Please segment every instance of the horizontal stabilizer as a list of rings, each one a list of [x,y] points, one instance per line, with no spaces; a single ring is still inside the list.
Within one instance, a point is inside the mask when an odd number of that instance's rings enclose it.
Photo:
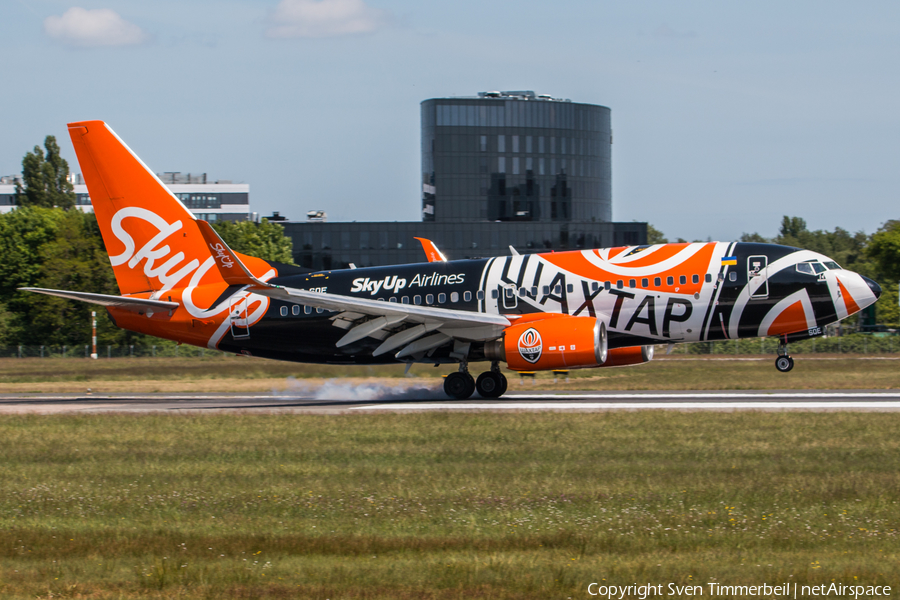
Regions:
[[[223,280],[230,285],[257,285],[265,287],[270,287],[255,277],[240,260],[235,253],[222,239],[207,221],[197,219],[196,223],[215,260],[216,265]]]
[[[120,296],[63,290],[57,290],[41,288],[23,287],[18,290],[33,292],[91,303],[109,307],[122,308],[135,311],[170,311],[178,308],[179,304],[175,302]]]

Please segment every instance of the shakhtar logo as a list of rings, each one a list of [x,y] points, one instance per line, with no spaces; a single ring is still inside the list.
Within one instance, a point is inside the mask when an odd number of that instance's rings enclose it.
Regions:
[[[520,335],[518,342],[518,350],[522,358],[526,361],[533,364],[539,361],[542,353],[542,340],[538,331],[533,328],[529,328]]]

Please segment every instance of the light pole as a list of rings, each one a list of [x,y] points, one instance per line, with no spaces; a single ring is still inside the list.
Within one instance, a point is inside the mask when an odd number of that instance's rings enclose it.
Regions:
[[[96,343],[97,345],[96,324],[96,312],[92,311],[92,348],[91,359],[98,359]]]

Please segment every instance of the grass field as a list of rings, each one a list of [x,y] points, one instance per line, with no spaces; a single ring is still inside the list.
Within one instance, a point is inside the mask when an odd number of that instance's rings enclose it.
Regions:
[[[403,378],[404,365],[358,366],[308,365],[243,357],[215,355],[202,358],[115,358],[111,359],[13,358],[0,359],[0,390],[7,392],[84,393],[89,387],[94,394],[140,392],[265,392],[289,389],[297,378],[312,386],[333,378],[349,379],[354,382],[370,381],[375,378],[408,379],[409,384],[439,386],[441,376],[454,369],[448,366],[415,365],[410,372],[411,378]],[[900,387],[900,358],[896,355],[874,356],[822,355],[797,357],[795,369],[787,374],[778,373],[773,366],[774,358],[709,356],[705,357],[690,356],[686,357],[661,357],[647,364],[620,368],[573,370],[567,376],[556,377],[551,373],[539,373],[535,379],[522,382],[517,374],[508,371],[511,392],[534,385],[535,389],[641,390],[684,389],[712,390],[737,389],[888,389]],[[470,365],[474,374],[487,367],[487,363]]]
[[[648,412],[578,414],[230,415],[150,415],[0,416],[0,596],[14,598],[278,598],[455,599],[588,598],[587,584],[692,584],[832,583],[897,585],[900,580],[900,440],[900,413],[679,413]]]

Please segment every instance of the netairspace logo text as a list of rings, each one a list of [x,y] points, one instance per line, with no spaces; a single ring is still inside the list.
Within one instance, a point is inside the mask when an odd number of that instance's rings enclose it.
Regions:
[[[891,595],[891,586],[855,585],[847,585],[836,583],[816,585],[802,585],[795,583],[748,585],[728,585],[712,582],[705,585],[679,585],[674,583],[662,584],[635,584],[623,586],[599,584],[595,582],[588,585],[588,594],[596,597],[621,599],[635,596],[641,600],[657,597],[686,597],[690,596],[729,597],[739,596],[773,598],[805,598],[818,597],[851,598],[887,597]]]

